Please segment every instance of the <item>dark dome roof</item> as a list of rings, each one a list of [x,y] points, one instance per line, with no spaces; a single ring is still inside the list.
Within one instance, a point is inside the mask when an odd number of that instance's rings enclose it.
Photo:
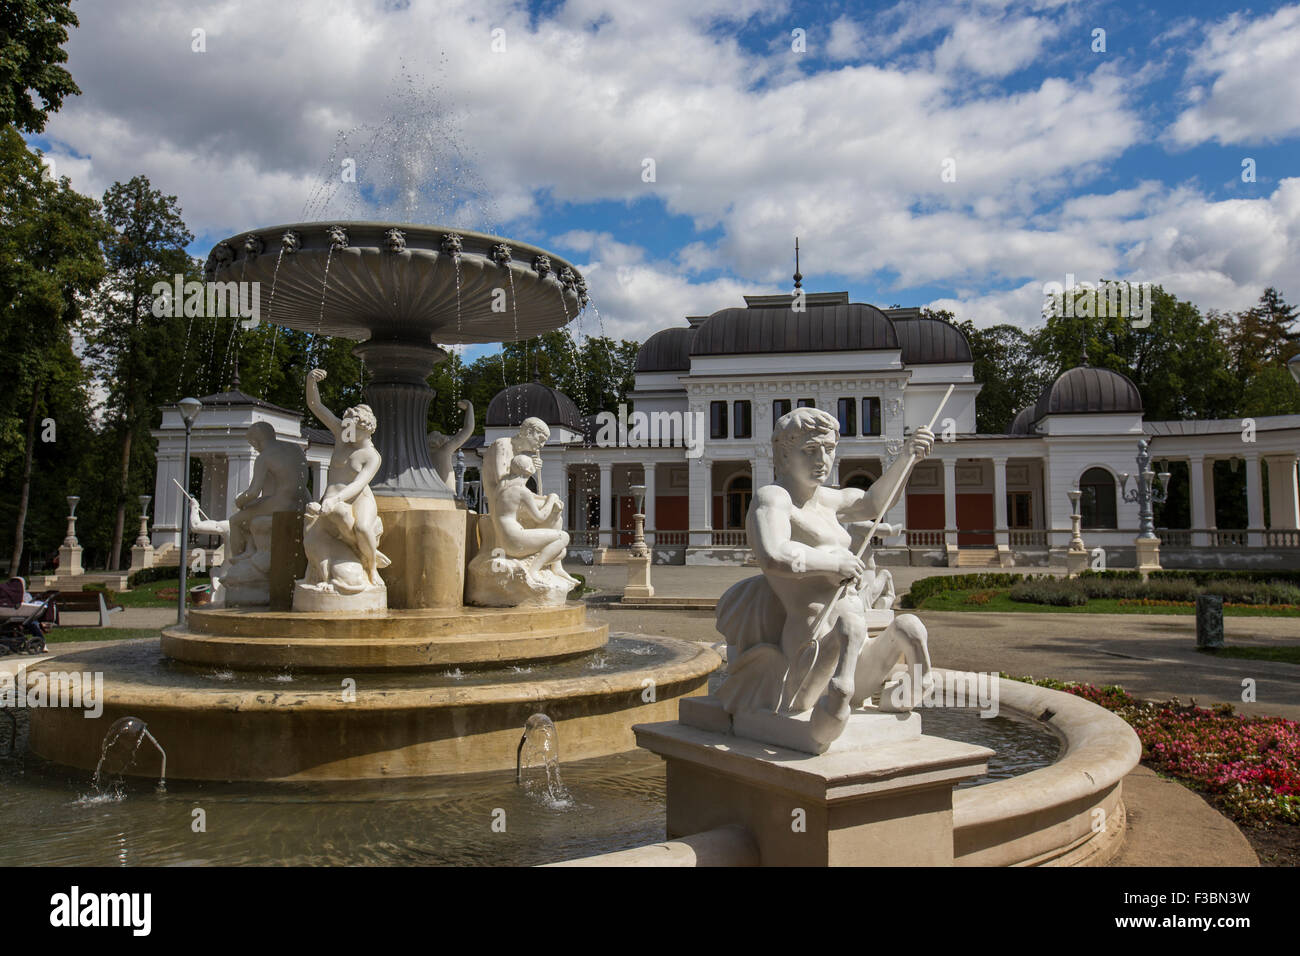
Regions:
[[[1016,435],[1023,434],[1032,434],[1032,425],[1035,419],[1034,413],[1037,406],[1031,404],[1018,412],[1014,417],[1008,429],[1008,434]]]
[[[1116,413],[1142,413],[1143,407],[1141,396],[1135,384],[1123,374],[1107,369],[1081,365],[1064,372],[1040,395],[1033,414],[1034,421],[1053,414]]]
[[[637,353],[636,372],[689,371],[691,347],[695,332],[695,328],[685,327],[673,327],[654,333],[643,343]]]
[[[511,427],[520,425],[526,418],[537,417],[549,425],[561,425],[578,430],[581,415],[575,403],[563,392],[536,382],[515,385],[498,392],[489,403],[484,424],[489,427]]]
[[[789,308],[727,308],[714,313],[696,329],[690,351],[691,356],[755,353],[779,353],[899,349],[899,338],[890,319],[874,306],[857,303],[815,305],[810,302],[804,312],[795,312]]]
[[[909,319],[894,319],[894,327],[902,352],[902,360],[905,365],[956,363],[972,362],[973,358],[969,344],[963,332],[955,326],[942,320],[928,317],[920,317]]]

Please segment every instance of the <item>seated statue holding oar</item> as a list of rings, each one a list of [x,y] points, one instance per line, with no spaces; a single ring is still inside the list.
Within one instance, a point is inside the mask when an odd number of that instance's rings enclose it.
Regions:
[[[912,674],[918,666],[925,682],[932,681],[925,628],[913,614],[894,618],[891,610],[877,607],[881,583],[862,557],[876,533],[896,533],[898,529],[880,525],[883,516],[902,494],[913,464],[928,454],[935,436],[927,426],[915,430],[905,451],[868,490],[826,487],[838,443],[838,421],[823,410],[801,407],[779,418],[772,436],[776,483],[758,489],[746,520],[749,544],[763,573],[732,586],[717,603],[717,628],[728,641],[728,675],[715,695],[732,719],[735,733],[815,753],[823,753],[843,731],[853,711],[878,694],[882,700],[875,711],[910,711],[923,688],[893,687],[890,678],[901,656]],[[854,554],[847,524],[870,522],[862,550]]]

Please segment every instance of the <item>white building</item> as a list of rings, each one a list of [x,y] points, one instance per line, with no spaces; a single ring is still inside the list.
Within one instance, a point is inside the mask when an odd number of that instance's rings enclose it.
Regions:
[[[583,419],[569,397],[535,382],[499,392],[488,409],[486,442],[510,432],[532,414],[553,426],[543,479],[546,492],[564,488],[575,556],[600,561],[630,542],[633,485],[644,485],[647,535],[660,562],[713,563],[746,561],[744,521],[753,489],[773,480],[770,435],[776,417],[804,403],[838,417],[842,430],[834,482],[867,487],[900,452],[910,431],[928,422],[950,383],[955,388],[936,429],[942,439],[911,477],[905,497],[886,518],[907,532],[884,542],[881,559],[898,563],[1022,566],[1060,561],[1070,538],[1070,489],[1081,488],[1085,544],[1105,550],[1108,567],[1133,566],[1139,506],[1123,499],[1120,475],[1136,473],[1137,442],[1148,436],[1155,463],[1188,463],[1192,527],[1159,531],[1166,566],[1300,566],[1300,516],[1296,471],[1300,416],[1259,418],[1252,433],[1239,421],[1146,422],[1137,386],[1118,372],[1084,366],[1064,372],[1000,434],[975,433],[977,395],[969,344],[958,328],[910,309],[883,310],[849,301],[847,293],[807,294],[805,312],[793,312],[790,296],[746,296],[746,306],[688,318],[688,325],[652,334],[639,351],[634,391],[626,397],[636,413],[688,416],[705,426],[701,446],[641,447],[631,422],[618,442],[601,441],[597,422]],[[1213,464],[1227,459],[1246,469],[1249,528],[1218,527]]]
[[[514,432],[525,417],[539,417],[551,426],[540,486],[565,498],[573,556],[585,561],[614,559],[631,542],[634,485],[644,485],[647,534],[658,562],[714,563],[747,561],[744,522],[753,489],[773,480],[770,437],[775,418],[802,403],[822,408],[842,422],[834,482],[866,488],[902,450],[908,433],[929,421],[950,383],[955,388],[936,429],[941,439],[928,459],[915,467],[904,498],[886,518],[907,531],[884,542],[878,557],[891,563],[1032,566],[1062,560],[1070,535],[1070,488],[1083,490],[1084,543],[1104,550],[1107,567],[1133,566],[1139,507],[1121,495],[1121,475],[1136,472],[1137,442],[1149,437],[1157,471],[1172,470],[1190,485],[1190,527],[1158,530],[1165,566],[1300,567],[1300,510],[1297,476],[1300,415],[1262,417],[1249,427],[1238,421],[1145,422],[1139,392],[1129,378],[1108,370],[1084,366],[1065,371],[999,435],[975,433],[978,395],[969,345],[958,328],[910,309],[881,309],[849,301],[847,293],[807,294],[805,312],[792,312],[790,295],[746,297],[746,307],[724,309],[652,335],[640,349],[628,423],[621,433],[583,416],[571,398],[537,382],[516,385],[495,395],[486,412],[486,433],[464,449],[468,466],[475,467],[482,445]],[[242,437],[249,423],[265,419],[284,437],[304,445],[318,489],[332,445],[329,433],[302,427],[300,415],[243,394],[235,384],[230,392],[205,397],[190,453],[203,463],[202,506],[212,518],[227,517],[250,472],[254,453]],[[180,495],[170,478],[179,477],[184,431],[177,411],[165,407],[158,448],[154,546],[174,547],[179,535]],[[1215,462],[1245,469],[1247,527],[1222,527],[1225,501],[1214,485]],[[638,412],[678,426],[672,440],[648,444],[634,426]]]

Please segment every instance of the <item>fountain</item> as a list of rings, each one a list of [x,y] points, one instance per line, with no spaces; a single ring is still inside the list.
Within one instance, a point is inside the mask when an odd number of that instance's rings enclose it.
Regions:
[[[632,723],[676,718],[678,699],[702,689],[721,659],[707,647],[673,639],[610,637],[607,626],[587,622],[584,604],[564,600],[571,585],[555,560],[538,569],[526,553],[485,554],[488,577],[507,564],[511,587],[479,588],[492,597],[466,607],[466,568],[473,565],[480,537],[509,536],[500,514],[480,527],[431,461],[426,419],[433,392],[425,381],[449,345],[520,340],[562,327],[588,303],[584,279],[575,267],[544,250],[501,237],[441,227],[369,222],[291,224],[248,232],[216,244],[204,270],[210,282],[260,282],[261,313],[292,329],[353,339],[368,371],[366,414],[335,416],[318,402],[315,372],[305,382],[310,408],[335,434],[336,448],[350,447],[349,422],[362,422],[369,482],[365,508],[378,511],[379,578],[358,603],[299,570],[331,540],[314,525],[339,506],[331,500],[270,508],[270,536],[250,536],[271,575],[270,591],[232,593],[225,606],[194,608],[184,623],[164,630],[160,650],[126,644],[63,656],[58,666],[104,673],[104,715],[143,719],[171,749],[173,777],[200,780],[331,780],[428,776],[510,768],[519,725],[542,710],[563,734],[571,760],[633,750]],[[58,763],[92,769],[100,752],[95,733],[80,717],[50,708],[32,714],[30,750]],[[538,462],[544,436],[500,449],[502,476],[521,451]],[[287,568],[298,578],[290,609],[275,599]],[[558,518],[559,501],[548,503],[548,521]],[[585,666],[592,654],[601,654],[601,669]],[[213,687],[213,669],[232,675]]]

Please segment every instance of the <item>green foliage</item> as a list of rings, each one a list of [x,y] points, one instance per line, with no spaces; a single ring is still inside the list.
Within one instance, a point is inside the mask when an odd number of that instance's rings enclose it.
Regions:
[[[1043,388],[1051,382],[1053,368],[1036,349],[1034,335],[1012,325],[999,325],[988,328],[976,328],[970,320],[956,323],[966,336],[971,346],[975,380],[983,385],[976,406],[976,430],[984,435],[1005,432],[1019,411],[1036,401]],[[951,319],[951,313],[938,313],[923,309],[923,314]]]
[[[0,127],[12,124],[21,132],[36,133],[43,131],[49,112],[59,109],[65,96],[77,95],[81,92],[66,69],[59,65],[68,61],[67,52],[61,48],[68,38],[67,27],[78,25],[78,19],[70,9],[71,0],[6,0],[0,7]]]
[[[1082,606],[1087,603],[1088,597],[1081,588],[1072,581],[1047,578],[1040,578],[1019,582],[1010,589],[1010,599],[1019,602],[1064,607]]]
[[[942,591],[999,589],[1008,588],[1026,579],[1026,575],[1020,573],[998,572],[986,572],[955,575],[938,575],[920,579],[912,583],[908,591],[900,600],[900,606],[907,608],[917,608],[929,597]]]

